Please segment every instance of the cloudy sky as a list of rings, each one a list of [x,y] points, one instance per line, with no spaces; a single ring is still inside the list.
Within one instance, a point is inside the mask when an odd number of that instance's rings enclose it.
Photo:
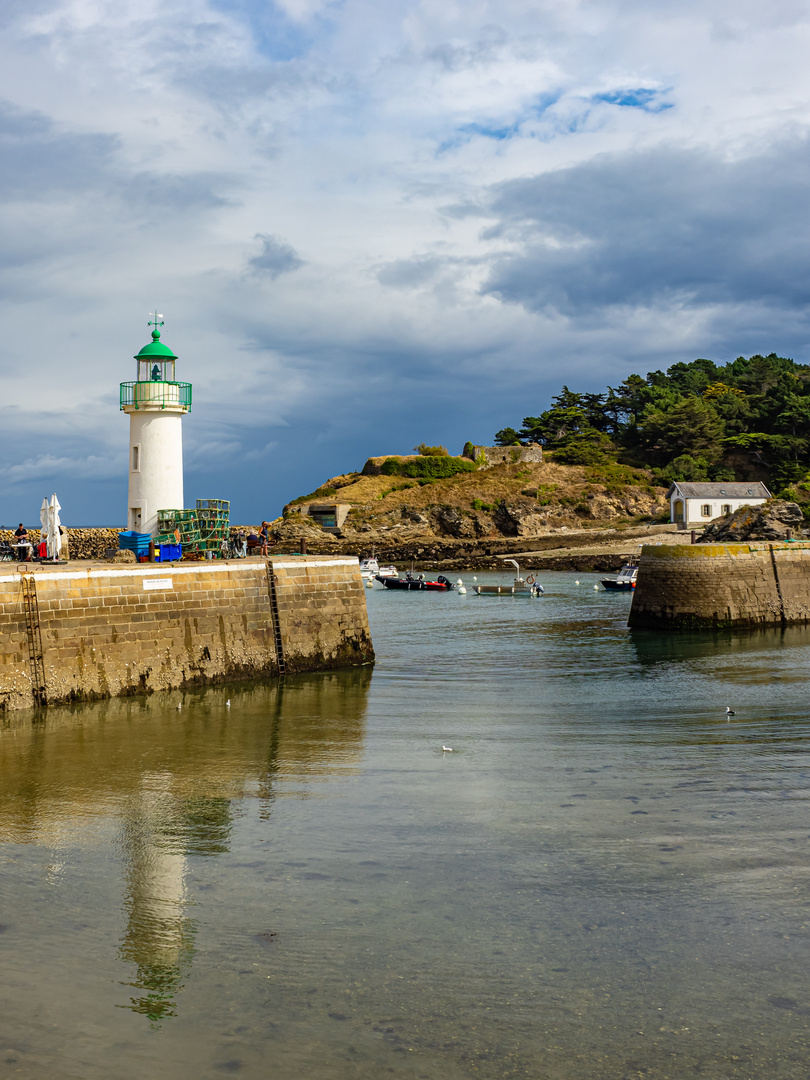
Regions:
[[[808,361],[810,12],[804,2],[744,0],[459,0],[8,0],[0,8],[0,295],[3,349],[0,400],[0,523],[35,522],[43,494],[58,492],[68,524],[120,524],[125,518],[128,419],[118,411],[118,382],[135,377],[132,356],[148,339],[147,314],[156,304],[165,317],[164,339],[179,354],[178,377],[193,382],[195,405],[185,424],[187,505],[197,497],[230,497],[234,520],[257,521],[335,473],[360,468],[367,455],[409,451],[416,442],[489,442],[497,429],[543,409],[563,382],[576,389],[599,389],[628,375],[703,356],[722,361],[764,350]]]

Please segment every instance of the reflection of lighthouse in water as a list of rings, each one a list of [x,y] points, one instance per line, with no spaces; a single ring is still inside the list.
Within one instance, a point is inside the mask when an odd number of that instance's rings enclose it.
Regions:
[[[131,1000],[131,1008],[155,1021],[174,1015],[175,996],[189,970],[194,951],[195,924],[186,911],[193,902],[188,895],[187,883],[190,855],[211,855],[226,851],[231,825],[229,800],[221,798],[189,798],[175,793],[172,774],[152,774],[144,775],[133,813],[129,816],[123,840],[128,894],[125,905],[128,916],[126,930],[119,950],[122,960],[137,965],[137,973],[129,984],[142,992]]]

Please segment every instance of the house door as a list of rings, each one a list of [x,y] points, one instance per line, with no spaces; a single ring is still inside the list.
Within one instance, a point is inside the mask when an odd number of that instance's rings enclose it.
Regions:
[[[675,499],[673,506],[673,519],[674,523],[682,523],[684,520],[684,502],[680,499]]]

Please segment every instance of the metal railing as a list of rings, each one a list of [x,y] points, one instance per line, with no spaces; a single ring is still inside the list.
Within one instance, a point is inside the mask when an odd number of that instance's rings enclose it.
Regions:
[[[182,407],[189,411],[192,403],[192,384],[184,382],[172,382],[151,381],[147,382],[124,382],[120,384],[120,410],[130,406],[137,409],[141,407],[150,408]]]

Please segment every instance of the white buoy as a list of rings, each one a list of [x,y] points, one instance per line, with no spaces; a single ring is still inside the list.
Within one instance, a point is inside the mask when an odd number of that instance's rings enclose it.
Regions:
[[[595,585],[594,586],[594,590],[599,590],[599,585],[597,584]]]
[[[366,588],[373,588],[373,580],[372,578],[368,578],[366,579],[365,580],[365,584]]]
[[[578,580],[576,580],[575,583],[575,585],[580,585],[580,581]]]
[[[458,594],[466,594],[467,591],[462,579],[458,578],[456,590]]]

